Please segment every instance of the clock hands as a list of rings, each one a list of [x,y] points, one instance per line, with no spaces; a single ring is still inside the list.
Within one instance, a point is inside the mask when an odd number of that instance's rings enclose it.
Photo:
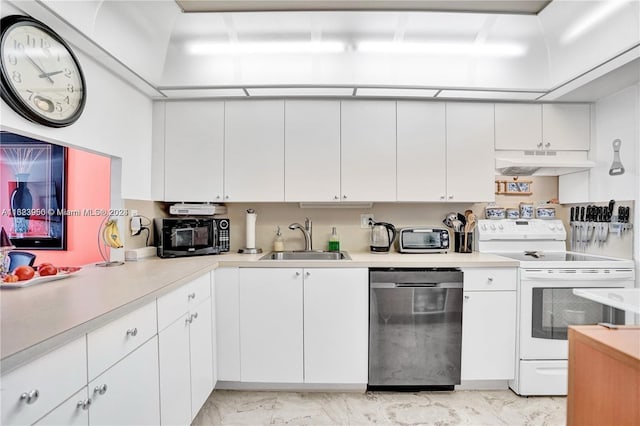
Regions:
[[[49,72],[40,74],[39,77],[42,78],[48,78],[51,76],[56,75],[64,72],[62,71],[64,70],[59,70],[57,71]]]
[[[54,81],[51,78],[35,60],[28,54],[27,55],[26,50],[24,53],[27,59],[39,70],[41,74],[38,76],[41,78],[47,78],[53,85]]]

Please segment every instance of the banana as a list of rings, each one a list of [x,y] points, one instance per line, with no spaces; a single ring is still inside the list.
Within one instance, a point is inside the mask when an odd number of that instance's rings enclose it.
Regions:
[[[106,244],[112,248],[122,248],[123,246],[122,241],[121,243],[120,235],[116,220],[109,220],[106,224],[103,231],[103,239]]]

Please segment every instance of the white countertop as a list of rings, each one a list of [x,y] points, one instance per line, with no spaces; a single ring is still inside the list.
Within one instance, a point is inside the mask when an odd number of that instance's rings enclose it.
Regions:
[[[618,289],[599,289],[577,288],[572,291],[576,295],[602,304],[626,311],[629,311],[640,315],[640,288]]]
[[[128,262],[121,266],[107,268],[90,265],[65,279],[19,289],[0,289],[0,372],[6,372],[107,323],[202,275],[218,267],[397,267],[455,267],[466,268],[489,267],[517,267],[518,261],[485,253],[411,254],[389,253],[382,254],[362,253],[348,253],[353,260],[327,261],[306,261],[259,260],[265,253],[253,255],[232,253],[219,255],[170,259],[150,258],[135,262]]]

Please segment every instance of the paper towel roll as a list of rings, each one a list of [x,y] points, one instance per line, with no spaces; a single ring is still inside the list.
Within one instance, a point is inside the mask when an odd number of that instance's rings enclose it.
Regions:
[[[255,231],[256,219],[257,217],[253,209],[248,209],[246,216],[246,248],[256,248],[255,239]]]

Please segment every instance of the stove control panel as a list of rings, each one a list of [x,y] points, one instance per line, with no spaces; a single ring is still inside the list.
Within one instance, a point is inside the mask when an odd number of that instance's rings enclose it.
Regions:
[[[527,220],[521,219],[505,219],[489,220],[483,219],[478,221],[478,239],[486,241],[489,240],[566,240],[566,231],[561,220],[555,219],[550,219],[546,220],[540,219],[531,219]]]

